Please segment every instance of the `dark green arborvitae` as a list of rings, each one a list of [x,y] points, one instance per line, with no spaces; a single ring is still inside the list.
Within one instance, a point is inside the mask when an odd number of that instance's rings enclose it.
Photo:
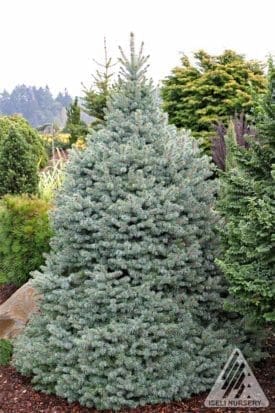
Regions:
[[[9,134],[5,136],[1,142],[0,149],[0,197],[6,194],[19,194],[24,193],[29,194],[33,194],[37,193],[38,183],[38,168],[35,156],[32,149],[31,145],[29,145],[21,134],[13,127],[11,127]]]
[[[141,49],[136,55],[132,36],[130,59],[122,54],[121,78],[118,89],[109,104],[105,127],[93,135],[84,151],[74,153],[68,167],[64,187],[57,200],[54,215],[55,235],[51,243],[52,251],[41,271],[35,275],[33,284],[45,296],[41,302],[41,313],[34,317],[15,345],[15,367],[24,374],[31,375],[36,388],[62,396],[71,401],[77,400],[83,405],[117,409],[126,406],[135,406],[181,399],[208,389],[212,384],[229,349],[230,323],[225,323],[221,316],[224,288],[213,263],[216,249],[216,239],[214,228],[216,217],[213,211],[216,187],[215,180],[209,179],[211,172],[208,156],[202,157],[195,141],[187,134],[178,134],[174,126],[168,126],[166,115],[161,111],[158,98],[151,82],[146,79],[146,61]]]
[[[275,245],[274,241],[275,185],[274,179],[275,149],[275,72],[272,61],[270,61],[269,70],[269,88],[265,99],[259,126],[258,137],[250,142],[250,147],[246,149],[235,146],[232,154],[234,161],[228,171],[223,175],[222,180],[219,208],[224,220],[221,232],[224,245],[224,252],[219,263],[230,283],[234,307],[254,322],[265,323],[275,320],[275,293],[274,289],[275,281]]]

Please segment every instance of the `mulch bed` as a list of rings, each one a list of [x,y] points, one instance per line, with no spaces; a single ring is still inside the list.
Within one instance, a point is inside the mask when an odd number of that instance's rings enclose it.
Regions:
[[[82,407],[77,403],[69,404],[62,398],[51,395],[44,394],[33,389],[29,379],[20,375],[12,366],[2,366],[0,369],[0,413],[97,413],[96,409]],[[125,409],[122,413],[214,413],[219,413],[223,412],[230,413],[243,413],[256,412],[275,413],[275,383],[274,378],[275,362],[268,359],[257,369],[255,369],[255,374],[264,391],[270,403],[269,408],[261,409],[223,409],[219,408],[215,409],[204,408],[204,401],[208,394],[202,394],[180,402],[150,406],[146,406],[134,409]]]
[[[78,403],[68,404],[64,399],[52,395],[48,395],[34,390],[30,382],[30,379],[22,376],[11,366],[0,366],[0,413],[96,413],[97,409],[81,407]],[[124,409],[121,413],[201,413],[246,413],[253,412],[275,413],[275,360],[274,347],[272,344],[270,349],[273,356],[260,364],[257,369],[254,369],[254,373],[262,387],[265,394],[269,400],[270,404],[269,408],[261,409],[251,409],[247,408],[241,409],[204,408],[204,403],[207,393],[196,396],[181,402],[176,402],[168,404],[150,405],[134,409]],[[0,286],[0,304],[6,300],[16,289],[15,285]]]

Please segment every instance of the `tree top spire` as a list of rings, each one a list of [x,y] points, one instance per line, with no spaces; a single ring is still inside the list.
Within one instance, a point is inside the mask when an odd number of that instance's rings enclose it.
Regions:
[[[119,61],[121,64],[120,72],[120,76],[128,80],[135,81],[144,80],[144,76],[147,71],[149,64],[147,64],[148,58],[149,60],[149,55],[143,55],[144,43],[141,43],[138,54],[136,51],[135,42],[135,38],[134,33],[130,32],[130,58],[127,58],[122,48],[119,45],[119,49],[121,54]]]

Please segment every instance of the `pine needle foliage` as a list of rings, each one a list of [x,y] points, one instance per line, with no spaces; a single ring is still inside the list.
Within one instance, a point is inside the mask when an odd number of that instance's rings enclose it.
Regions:
[[[143,46],[137,54],[131,34],[130,58],[121,51],[121,69],[118,90],[109,101],[105,127],[93,135],[84,151],[73,153],[69,163],[63,189],[57,198],[54,219],[55,235],[51,241],[52,250],[44,267],[35,276],[34,285],[45,296],[41,302],[41,313],[34,317],[17,342],[15,348],[15,365],[18,370],[32,377],[36,389],[66,397],[70,402],[77,400],[83,405],[104,409],[117,409],[182,399],[210,388],[229,349],[229,327],[222,317],[224,285],[213,264],[216,248],[214,203],[216,184],[211,177],[209,158],[201,155],[196,142],[187,134],[178,134],[175,127],[168,124],[166,115],[161,111],[158,96],[152,84],[146,77],[148,57],[143,55]]]

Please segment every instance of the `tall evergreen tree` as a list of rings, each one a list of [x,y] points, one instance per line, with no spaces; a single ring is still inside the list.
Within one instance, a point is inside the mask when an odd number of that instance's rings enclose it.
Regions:
[[[23,194],[21,193],[34,194],[37,192],[38,184],[38,170],[36,161],[31,147],[14,127],[12,127],[9,134],[2,140],[0,148],[0,197],[6,194]]]
[[[66,125],[64,129],[64,131],[69,133],[70,134],[70,138],[69,143],[71,145],[75,143],[80,138],[85,137],[88,131],[85,122],[81,120],[81,111],[80,107],[78,103],[78,99],[76,96],[73,102],[67,109],[67,118]]]
[[[105,127],[94,134],[85,151],[73,153],[64,187],[58,198],[54,216],[55,235],[51,242],[52,250],[41,272],[36,273],[33,283],[43,295],[40,314],[34,317],[15,345],[15,365],[22,373],[34,376],[33,381],[37,389],[54,393],[88,406],[117,409],[123,406],[134,406],[180,399],[205,390],[211,386],[228,350],[229,329],[221,315],[224,289],[222,280],[216,272],[213,262],[216,248],[214,225],[216,218],[213,208],[216,181],[208,179],[211,174],[208,156],[201,157],[195,141],[186,134],[178,135],[175,126],[168,126],[166,115],[160,110],[158,97],[150,81],[146,79],[146,61],[142,49],[136,55],[133,36],[131,36],[131,54],[129,59],[122,53],[121,77],[117,91],[109,103]]]
[[[112,80],[113,74],[111,70],[114,65],[111,58],[108,55],[106,40],[104,37],[104,62],[103,64],[96,61],[94,62],[101,68],[97,70],[95,75],[93,75],[93,84],[90,88],[84,87],[83,93],[84,91],[83,107],[85,111],[88,115],[92,117],[92,125],[97,126],[105,122],[106,108],[107,104],[107,100],[110,94],[112,87]]]
[[[245,149],[238,146],[232,147],[230,164],[228,170],[222,177],[221,192],[219,204],[220,211],[224,219],[223,225],[221,230],[224,247],[223,255],[219,262],[230,283],[234,308],[237,309],[247,317],[257,322],[262,323],[275,320],[274,264],[275,260],[274,225],[275,203],[274,193],[275,137],[275,70],[272,60],[269,64],[269,79],[268,92],[265,98],[261,117],[259,123],[258,139],[250,142],[250,147]]]

